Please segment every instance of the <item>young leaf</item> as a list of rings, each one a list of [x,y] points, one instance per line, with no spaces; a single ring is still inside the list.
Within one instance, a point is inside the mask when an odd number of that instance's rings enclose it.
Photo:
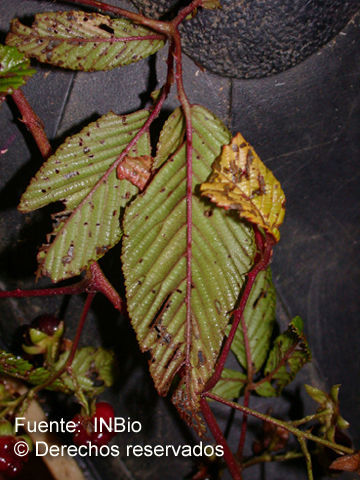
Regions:
[[[125,279],[128,310],[142,350],[150,353],[150,370],[157,389],[162,396],[166,394],[176,373],[184,366],[185,373],[172,399],[182,411],[186,410],[189,421],[193,420],[198,409],[198,394],[212,374],[230,316],[230,312],[234,307],[244,281],[244,275],[252,265],[254,254],[253,234],[251,229],[223,210],[214,208],[197,196],[198,186],[210,173],[211,165],[220,152],[221,146],[229,141],[230,135],[222,123],[207,110],[199,106],[192,106],[193,148],[192,241],[192,291],[191,298],[186,299],[186,249],[187,241],[186,188],[186,149],[184,143],[156,174],[144,193],[140,195],[127,209],[124,219],[123,264]],[[186,323],[186,301],[191,309],[191,326]],[[163,134],[162,143],[169,143],[170,139]],[[187,352],[189,356],[185,365]]]
[[[271,269],[266,269],[268,270],[259,272],[252,288],[243,314],[247,330],[254,373],[260,370],[268,355],[270,342],[275,320],[276,295],[272,280]],[[236,332],[232,345],[232,350],[241,365],[247,370],[247,363],[242,330],[240,325]]]
[[[0,96],[11,94],[17,89],[26,83],[27,79],[37,72],[30,67],[30,63],[28,59],[14,47],[0,45]]]
[[[268,377],[268,381],[262,383],[256,388],[256,392],[260,395],[265,396],[275,396],[280,394],[284,387],[290,383],[294,378],[303,365],[311,360],[311,355],[309,346],[303,332],[303,323],[300,317],[295,317],[291,322],[286,332],[278,336],[275,340],[264,369],[264,374]]]
[[[149,115],[147,111],[142,110],[132,114],[120,116],[111,112],[85,127],[80,133],[68,138],[62,146],[47,160],[33,179],[21,199],[19,211],[26,212],[42,207],[52,202],[63,201],[66,209],[55,217],[55,228],[48,241],[54,236],[53,242],[43,247],[38,256],[40,273],[51,277],[54,282],[77,275],[85,268],[102,256],[120,240],[121,234],[119,219],[123,209],[139,190],[127,180],[119,180],[116,176],[116,161],[120,155],[144,124]],[[139,139],[128,155],[136,157],[150,154],[150,143],[149,136],[146,132]]]
[[[328,394],[319,389],[305,384],[305,388],[309,396],[318,403],[321,405],[317,411],[319,413],[324,412],[324,415],[319,418],[319,421],[322,425],[320,432],[324,437],[333,442],[335,441],[335,434],[336,428],[345,429],[349,427],[349,423],[340,415],[339,401],[338,397],[339,395],[340,385],[335,385],[331,387],[330,394]]]
[[[278,241],[280,237],[278,228],[283,221],[285,210],[285,196],[280,184],[269,169],[264,165],[254,150],[239,132],[232,140],[230,144],[224,146],[221,155],[214,165],[212,174],[209,180],[200,187],[202,194],[208,197],[219,206],[229,209],[236,209],[241,217],[263,228]]]
[[[16,46],[28,56],[36,57],[39,61],[65,68],[88,71],[108,70],[135,62],[153,54],[164,46],[164,42],[154,32],[145,27],[135,24],[124,18],[113,19],[101,14],[76,11],[69,11],[65,12],[50,12],[37,14],[32,27],[25,26],[16,18],[11,23],[11,30],[6,39],[8,45]]]
[[[225,399],[230,400],[237,399],[240,395],[244,389],[247,381],[247,377],[244,373],[230,369],[224,368],[220,379],[212,390],[212,393],[221,397]]]

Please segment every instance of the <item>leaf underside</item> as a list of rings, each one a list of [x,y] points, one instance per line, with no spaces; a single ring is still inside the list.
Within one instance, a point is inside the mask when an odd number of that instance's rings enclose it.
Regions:
[[[254,373],[260,370],[268,355],[271,337],[275,321],[276,293],[272,281],[272,277],[270,267],[265,271],[259,272],[252,288],[243,313],[247,331]],[[241,325],[238,326],[232,345],[232,350],[242,367],[247,370],[247,363],[243,335]]]
[[[268,168],[263,163],[249,143],[248,143],[239,132],[232,140],[230,144],[224,146],[221,155],[214,164],[212,174],[209,180],[201,186],[201,192],[219,206],[228,209],[235,209],[241,217],[263,228],[278,241],[280,237],[278,228],[283,221],[285,213],[285,196],[280,184]]]
[[[28,56],[34,57],[40,61],[64,68],[87,71],[108,70],[124,65],[136,62],[158,51],[164,45],[164,41],[157,39],[149,40],[143,39],[131,40],[131,37],[141,37],[155,34],[154,32],[145,27],[137,25],[126,19],[120,18],[114,19],[101,14],[76,11],[54,12],[40,13],[36,15],[32,27],[25,26],[16,18],[11,23],[11,30],[6,39],[8,45],[16,46]],[[121,38],[127,38],[127,41],[120,41]]]
[[[33,179],[21,199],[19,211],[28,212],[56,201],[62,201],[66,209],[55,216],[55,225],[53,233],[48,236],[48,245],[43,246],[38,256],[39,265],[39,273],[48,276],[55,282],[78,275],[81,271],[100,258],[120,240],[122,234],[119,221],[124,208],[137,192],[137,188],[128,181],[117,179],[114,163],[148,118],[148,112],[143,110],[127,115],[117,115],[111,112],[85,127],[81,132],[67,139],[64,143],[44,164]],[[150,144],[149,135],[145,132],[128,154],[135,157],[150,155]]]
[[[262,396],[275,396],[280,395],[285,386],[289,384],[304,365],[311,360],[311,354],[308,343],[303,332],[303,323],[300,317],[295,317],[290,323],[287,330],[276,338],[270,351],[264,370],[265,377],[271,374],[271,380],[263,383],[255,391]]]
[[[27,78],[31,76],[35,73],[34,69],[30,68],[30,63],[28,59],[14,47],[0,45],[0,95],[12,94],[17,89],[26,83]]]
[[[190,350],[189,364],[185,366],[187,340],[186,335],[186,151],[184,143],[158,172],[146,190],[127,209],[124,219],[123,261],[128,309],[141,349],[150,353],[150,371],[158,391],[162,396],[167,393],[176,373],[184,366],[185,373],[172,399],[186,420],[194,424],[194,413],[199,409],[198,397],[212,373],[225,334],[225,330],[244,281],[244,275],[252,265],[254,253],[253,231],[232,215],[200,198],[198,194],[199,184],[205,180],[210,172],[212,163],[219,154],[222,145],[229,141],[230,134],[221,122],[203,107],[193,106],[191,111],[193,128],[192,263],[191,323],[189,344]],[[170,132],[174,129],[168,122],[178,122],[178,110],[169,119],[164,128]],[[172,142],[162,138],[163,145]],[[169,154],[174,148],[169,147]]]
[[[219,396],[224,399],[229,400],[237,399],[243,391],[247,382],[247,376],[242,372],[226,368],[224,368],[220,379],[212,390],[212,393]]]

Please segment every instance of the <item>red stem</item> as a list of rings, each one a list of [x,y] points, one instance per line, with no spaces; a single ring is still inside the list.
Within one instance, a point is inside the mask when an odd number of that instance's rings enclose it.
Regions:
[[[218,425],[214,415],[206,399],[202,397],[200,400],[200,405],[202,413],[217,444],[222,445],[224,452],[224,458],[230,472],[232,476],[233,480],[242,480],[242,475],[239,466],[236,461]]]
[[[175,76],[178,94],[185,118],[186,126],[186,223],[187,227],[186,240],[186,294],[185,298],[186,308],[186,329],[185,338],[186,350],[185,354],[186,384],[188,390],[190,382],[191,360],[190,361],[191,353],[192,319],[191,304],[192,280],[192,178],[193,174],[192,165],[192,129],[191,106],[185,92],[183,82],[181,42],[179,32],[175,29],[173,35],[173,41],[175,49],[175,55],[176,71]],[[190,392],[188,391],[188,398],[192,398]]]
[[[252,360],[251,349],[248,334],[247,326],[245,320],[243,313],[241,316],[241,324],[244,342],[244,346],[245,350],[247,366],[247,376],[248,382],[245,389],[244,400],[244,406],[249,408],[250,396],[250,391],[249,387],[253,381],[253,365]],[[241,463],[242,461],[243,451],[245,443],[246,434],[247,428],[247,421],[248,417],[245,413],[242,418],[241,432],[239,442],[238,449],[237,453]]]
[[[31,133],[44,159],[46,159],[51,153],[51,147],[46,135],[41,121],[38,116],[37,116],[28,102],[21,89],[16,89],[12,95],[12,97],[18,109],[22,115],[22,121],[26,126]]]
[[[85,286],[84,282],[80,282],[73,285],[63,287],[49,288],[39,289],[25,290],[17,289],[10,291],[0,291],[0,298],[19,298],[28,297],[43,296],[66,295],[79,294],[84,292]]]
[[[233,341],[234,337],[242,316],[248,298],[258,273],[262,270],[266,269],[271,259],[272,253],[272,248],[275,241],[273,237],[269,234],[266,234],[265,241],[264,243],[260,233],[256,227],[254,227],[255,233],[255,239],[257,247],[259,248],[260,256],[259,260],[255,263],[252,269],[248,274],[247,281],[242,295],[240,301],[239,307],[234,312],[234,319],[230,331],[218,360],[213,376],[210,378],[205,387],[204,392],[210,391],[216,384],[220,378],[222,372]]]

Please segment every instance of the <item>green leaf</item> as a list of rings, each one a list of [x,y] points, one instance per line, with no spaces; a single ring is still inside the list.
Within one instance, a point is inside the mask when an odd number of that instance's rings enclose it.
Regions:
[[[25,360],[21,357],[5,351],[0,350],[0,373],[4,373],[17,378],[22,378],[26,376],[34,368],[29,362]]]
[[[243,391],[245,387],[247,381],[247,377],[244,373],[230,369],[224,368],[220,379],[212,390],[212,393],[221,397],[225,399],[230,400],[237,399]]]
[[[311,360],[311,354],[308,343],[303,332],[303,323],[301,317],[295,317],[291,322],[286,332],[278,336],[275,340],[264,369],[265,376],[270,376],[269,381],[263,383],[257,387],[256,391],[259,395],[266,396],[275,396],[280,394],[284,387],[288,385],[295,377],[298,372],[305,364]]]
[[[200,106],[192,106],[193,149],[192,242],[192,295],[188,300],[191,311],[191,325],[186,323],[186,234],[187,230],[186,207],[186,150],[184,142],[176,153],[157,173],[144,193],[139,195],[127,209],[124,219],[123,264],[125,279],[128,310],[142,350],[150,353],[150,370],[158,392],[162,395],[166,394],[177,372],[184,366],[185,373],[173,397],[174,402],[190,422],[194,420],[194,414],[198,409],[199,393],[212,374],[231,314],[243,285],[245,276],[253,263],[254,245],[252,229],[224,210],[215,208],[197,195],[199,184],[209,175],[212,163],[219,154],[223,144],[229,141],[230,135],[226,128],[212,113]],[[162,142],[166,143],[171,141],[163,133]],[[187,347],[189,351],[188,363],[185,365]]]
[[[116,175],[116,160],[144,124],[149,115],[147,111],[142,110],[132,114],[120,116],[111,112],[85,127],[80,133],[68,138],[60,148],[47,160],[33,179],[21,199],[19,211],[26,212],[42,207],[52,202],[63,201],[66,209],[55,216],[54,232],[48,238],[48,244],[54,236],[52,244],[43,246],[38,256],[40,273],[50,276],[54,282],[77,275],[94,261],[101,257],[120,240],[122,234],[119,222],[123,209],[139,190],[127,180],[119,180]],[[150,142],[148,133],[144,133],[139,139],[128,155],[136,157],[150,154]]]
[[[30,68],[30,63],[28,59],[14,47],[0,45],[0,95],[12,94],[17,89],[26,83],[27,79],[37,72],[34,69]]]
[[[272,277],[270,268],[265,271],[259,272],[252,288],[243,313],[247,330],[254,373],[260,370],[268,355],[271,337],[275,321],[276,294],[272,281]],[[242,330],[241,325],[238,326],[232,345],[232,350],[241,365],[247,370],[247,363]]]
[[[78,11],[69,11],[65,12],[50,12],[37,14],[32,27],[25,26],[16,18],[11,23],[11,30],[6,39],[8,45],[16,46],[28,56],[34,57],[40,61],[64,68],[87,71],[108,70],[121,66],[136,62],[158,51],[164,44],[153,31],[122,18],[113,19],[107,16],[96,13],[90,13]],[[145,39],[150,35],[152,39]]]
[[[153,170],[156,170],[161,167],[166,160],[182,145],[185,133],[185,121],[181,108],[176,108],[166,121],[160,133],[159,140],[157,146],[157,151],[153,166]]]

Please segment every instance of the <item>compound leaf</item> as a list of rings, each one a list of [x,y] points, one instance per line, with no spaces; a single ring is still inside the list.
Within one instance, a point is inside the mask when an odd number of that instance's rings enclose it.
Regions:
[[[119,116],[111,112],[85,127],[80,133],[68,138],[60,148],[47,160],[33,179],[21,199],[19,211],[26,212],[42,207],[52,202],[61,201],[65,203],[65,210],[55,216],[55,224],[54,231],[48,239],[49,244],[52,236],[54,239],[51,244],[43,246],[38,256],[40,266],[39,273],[50,276],[54,282],[77,275],[85,268],[102,256],[120,240],[122,232],[120,228],[119,219],[123,209],[139,190],[127,180],[119,180],[116,175],[116,167],[117,159],[144,124],[149,115],[147,111],[142,110],[132,114]],[[128,155],[136,157],[150,154],[150,142],[148,133],[144,133],[130,151]]]
[[[27,78],[31,77],[36,71],[30,67],[30,63],[28,59],[14,47],[0,45],[0,94],[1,96],[14,93],[13,92],[26,83]]]
[[[87,71],[107,70],[138,61],[154,53],[164,46],[164,42],[154,32],[145,27],[133,23],[129,20],[122,18],[113,19],[101,14],[76,11],[69,11],[65,12],[54,12],[40,13],[36,15],[32,27],[28,27],[15,18],[11,23],[11,30],[6,39],[8,45],[16,46],[28,56],[34,57],[40,61],[64,68]]]
[[[209,198],[218,205],[226,209],[236,209],[241,217],[263,228],[278,241],[280,237],[278,228],[283,221],[285,210],[285,196],[280,184],[269,169],[264,165],[254,150],[239,132],[232,140],[230,144],[224,146],[221,155],[213,165],[213,172],[209,180],[201,186],[201,193]]]
[[[222,145],[229,142],[230,134],[221,122],[202,106],[192,106],[193,146],[193,171],[192,218],[188,220],[192,228],[192,290],[190,298],[186,299],[186,254],[187,236],[186,193],[186,148],[184,143],[156,174],[144,193],[139,195],[127,209],[124,219],[123,264],[125,279],[128,310],[142,350],[150,353],[150,369],[158,392],[162,395],[166,394],[177,372],[184,366],[184,375],[173,397],[174,402],[187,420],[192,424],[196,423],[195,413],[199,408],[198,395],[211,375],[230,319],[230,312],[234,307],[244,281],[244,276],[253,263],[254,246],[252,229],[224,210],[216,208],[197,196],[199,184],[205,180],[210,172],[212,163],[219,154]],[[191,312],[190,326],[186,320],[186,301]],[[163,136],[162,143],[170,141]],[[177,118],[178,112],[172,117]]]
[[[262,383],[257,387],[256,392],[263,396],[273,396],[278,395],[282,392],[283,388],[289,384],[295,377],[298,372],[305,364],[311,360],[311,354],[308,343],[303,332],[303,320],[299,317],[295,317],[289,325],[287,330],[276,338],[266,363],[264,370],[264,374],[270,377],[268,381]]]
[[[247,302],[243,314],[246,326],[254,372],[254,373],[260,370],[269,352],[270,341],[275,321],[276,294],[272,281],[271,269],[266,269],[268,270],[259,272],[252,288]],[[237,330],[231,347],[239,362],[247,370],[247,363],[243,335],[241,324]]]

